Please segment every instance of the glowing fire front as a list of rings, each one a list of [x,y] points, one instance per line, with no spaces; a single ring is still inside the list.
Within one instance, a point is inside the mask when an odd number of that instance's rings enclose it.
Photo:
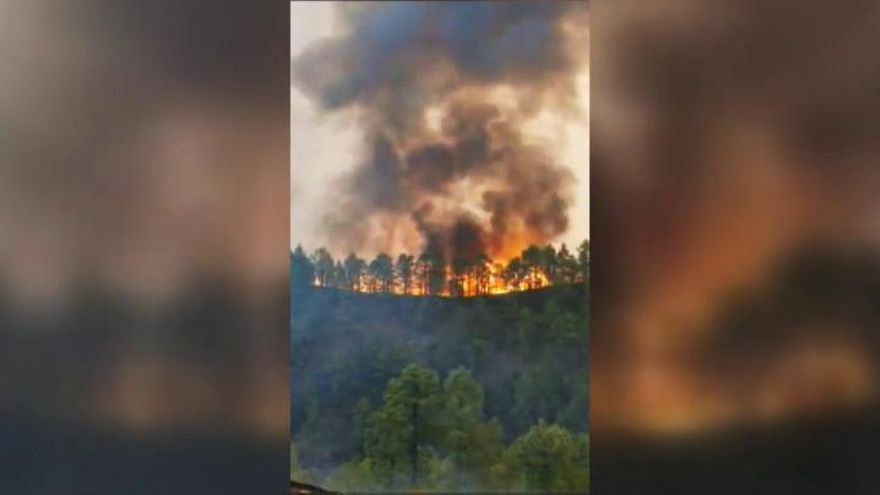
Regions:
[[[439,257],[423,254],[418,257],[401,253],[396,261],[384,253],[368,262],[352,254],[343,260],[334,260],[327,250],[321,248],[308,258],[299,248],[293,253],[292,266],[294,280],[301,280],[296,273],[306,271],[310,286],[366,293],[381,293],[412,296],[473,297],[541,289],[549,286],[582,283],[588,279],[589,243],[585,241],[573,255],[564,244],[558,250],[550,245],[543,248],[531,246],[506,263],[496,262],[483,255],[466,260],[456,258],[450,262]]]
[[[397,295],[455,297],[474,297],[488,295],[496,295],[540,289],[554,285],[550,278],[543,269],[534,269],[520,276],[510,275],[500,264],[486,264],[481,274],[456,274],[449,266],[444,270],[442,278],[432,280],[431,274],[419,276],[408,282],[400,277],[394,277],[388,284],[381,276],[362,274],[356,283],[349,287],[335,287],[363,293],[389,293]],[[316,275],[312,285],[316,287],[334,287],[334,284],[323,284]],[[577,277],[559,283],[576,283],[581,281],[581,277]]]

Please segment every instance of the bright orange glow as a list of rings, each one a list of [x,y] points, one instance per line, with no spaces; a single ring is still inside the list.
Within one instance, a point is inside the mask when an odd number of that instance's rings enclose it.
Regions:
[[[552,285],[551,278],[540,268],[531,268],[526,272],[515,276],[506,274],[502,264],[487,262],[472,268],[465,273],[456,274],[451,267],[447,266],[441,279],[432,281],[429,279],[438,277],[415,272],[407,285],[400,277],[394,277],[386,287],[385,282],[372,275],[362,275],[357,283],[348,290],[361,293],[389,293],[397,295],[453,297],[461,298],[503,294],[541,289]],[[313,282],[313,287],[325,287],[316,276]]]

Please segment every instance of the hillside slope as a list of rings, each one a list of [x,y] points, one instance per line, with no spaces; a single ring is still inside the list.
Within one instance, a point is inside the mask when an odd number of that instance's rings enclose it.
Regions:
[[[456,367],[466,367],[485,390],[484,416],[500,420],[506,440],[518,436],[541,419],[562,424],[574,431],[587,431],[588,391],[588,315],[589,297],[583,284],[503,295],[461,299],[364,294],[326,289],[311,289],[291,294],[291,366],[292,406],[291,429],[302,466],[312,469],[328,469],[358,454],[360,447],[358,402],[374,407],[381,403],[386,384],[408,364],[419,363],[443,375]]]

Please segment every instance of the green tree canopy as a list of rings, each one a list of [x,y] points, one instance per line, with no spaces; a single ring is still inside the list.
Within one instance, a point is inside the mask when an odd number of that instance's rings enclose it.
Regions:
[[[443,401],[438,374],[417,364],[411,364],[404,369],[401,375],[390,380],[384,396],[384,407],[373,416],[371,426],[368,430],[365,451],[374,466],[379,477],[390,482],[397,473],[405,472],[409,474],[413,484],[418,483],[419,473],[430,461],[430,453],[426,447],[438,444],[438,436],[443,431],[440,425]]]
[[[568,492],[573,491],[582,493],[588,490],[589,448],[585,438],[577,437],[561,426],[547,424],[542,421],[514,442],[508,451],[509,461],[514,469],[521,471],[526,489],[547,492]]]

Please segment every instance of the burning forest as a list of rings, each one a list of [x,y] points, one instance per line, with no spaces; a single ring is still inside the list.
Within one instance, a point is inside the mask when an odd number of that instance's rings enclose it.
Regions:
[[[417,256],[403,252],[395,259],[382,252],[369,262],[352,253],[343,260],[335,260],[326,248],[319,248],[309,256],[299,245],[291,254],[292,285],[299,289],[306,287],[329,288],[365,293],[379,293],[414,296],[469,297],[501,294],[546,288],[551,286],[584,283],[589,276],[589,241],[584,240],[573,253],[564,243],[557,249],[549,244],[544,247],[530,246],[514,257],[504,262],[494,260],[482,253],[473,257],[448,260],[426,252]]]
[[[429,2],[296,2],[292,5],[291,58],[291,390],[291,479],[350,493],[459,492],[584,492],[589,482],[588,398],[589,245],[589,70],[588,1]],[[549,442],[558,447],[549,455],[541,446]]]
[[[356,149],[337,164],[311,161],[294,135],[294,153],[301,157],[293,164],[294,209],[294,237],[307,244],[324,245],[333,252],[424,252],[428,258],[419,263],[444,283],[382,286],[384,292],[469,293],[508,291],[549,283],[548,277],[537,273],[508,277],[491,262],[475,262],[480,256],[508,262],[531,245],[542,246],[565,239],[572,243],[587,236],[585,222],[573,223],[572,212],[584,213],[588,154],[586,143],[588,94],[586,2],[466,2],[461,4],[402,2],[398,3],[340,4],[338,20],[345,28],[338,35],[313,42],[294,58],[292,66],[293,89],[322,119],[340,117],[346,126],[357,128]],[[314,175],[329,174],[326,184],[334,200],[318,195],[308,200]],[[309,228],[297,226],[296,217],[309,212]],[[352,290],[373,290],[371,284],[357,283]],[[461,275],[475,267],[482,274]],[[434,258],[447,260],[442,269]],[[468,260],[464,268],[455,260]]]

